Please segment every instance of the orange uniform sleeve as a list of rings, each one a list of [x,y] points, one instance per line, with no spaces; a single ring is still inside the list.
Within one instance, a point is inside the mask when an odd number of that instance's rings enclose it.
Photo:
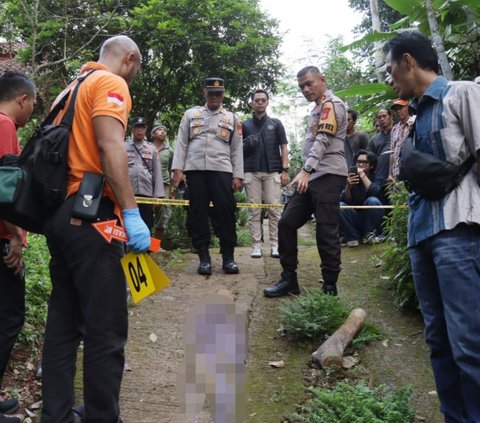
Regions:
[[[99,116],[110,116],[119,120],[126,129],[129,115],[131,108],[131,100],[128,87],[124,79],[116,75],[109,74],[98,78],[95,82],[94,87],[91,115],[92,119]]]

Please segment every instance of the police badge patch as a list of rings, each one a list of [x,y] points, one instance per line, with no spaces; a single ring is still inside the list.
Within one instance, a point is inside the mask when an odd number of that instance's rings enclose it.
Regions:
[[[334,136],[336,135],[338,126],[333,102],[329,101],[323,103],[318,126],[318,132],[325,133]]]

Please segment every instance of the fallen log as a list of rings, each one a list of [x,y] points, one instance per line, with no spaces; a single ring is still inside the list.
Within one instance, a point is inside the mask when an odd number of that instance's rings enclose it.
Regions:
[[[327,369],[340,370],[342,367],[344,350],[350,343],[356,334],[359,332],[363,325],[366,317],[366,311],[360,308],[357,308],[352,310],[344,324],[336,331],[312,354],[312,358],[316,361],[319,362],[322,368]]]

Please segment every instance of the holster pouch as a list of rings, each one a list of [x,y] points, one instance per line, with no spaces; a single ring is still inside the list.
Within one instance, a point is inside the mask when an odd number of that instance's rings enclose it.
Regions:
[[[79,189],[75,195],[72,211],[72,217],[88,221],[93,221],[97,219],[100,204],[103,194],[104,176],[99,174],[86,172],[84,175]]]

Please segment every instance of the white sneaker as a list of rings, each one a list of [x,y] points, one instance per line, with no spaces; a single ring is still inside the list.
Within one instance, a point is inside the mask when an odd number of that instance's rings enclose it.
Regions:
[[[254,246],[252,250],[251,257],[254,258],[261,258],[262,256],[262,250],[260,246]]]
[[[271,257],[275,258],[279,258],[279,256],[278,247],[271,247]]]

